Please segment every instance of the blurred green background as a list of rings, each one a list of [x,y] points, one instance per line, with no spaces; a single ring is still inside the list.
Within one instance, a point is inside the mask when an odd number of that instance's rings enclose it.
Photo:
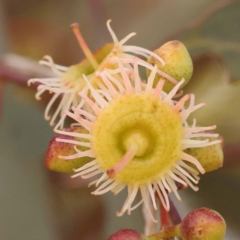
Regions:
[[[240,199],[240,90],[239,81],[240,67],[240,2],[232,0],[203,0],[199,1],[185,0],[133,0],[129,1],[117,0],[74,0],[70,1],[58,0],[1,0],[0,5],[0,77],[0,154],[0,240],[91,240],[95,239],[104,240],[112,233],[121,228],[133,228],[143,231],[143,222],[141,209],[134,211],[131,216],[116,217],[115,212],[120,209],[125,198],[124,192],[115,197],[111,194],[100,196],[92,196],[85,183],[79,179],[71,180],[69,175],[50,172],[44,167],[44,155],[53,133],[52,129],[42,116],[46,101],[38,102],[34,99],[35,89],[28,89],[26,82],[28,78],[41,76],[41,71],[25,69],[20,62],[9,58],[11,53],[37,61],[47,54],[52,56],[55,62],[67,66],[77,63],[82,59],[83,55],[69,27],[71,23],[78,22],[85,39],[93,52],[112,39],[106,28],[106,21],[112,18],[112,27],[120,40],[131,32],[137,32],[137,36],[131,39],[129,43],[153,50],[166,41],[177,39],[183,41],[188,48],[194,60],[194,75],[184,92],[196,92],[196,102],[206,101],[207,106],[194,114],[199,124],[208,125],[217,124],[217,130],[224,138],[225,165],[222,169],[202,176],[199,186],[200,190],[196,193],[188,189],[181,192],[183,203],[175,202],[182,217],[196,207],[210,207],[220,212],[226,220],[228,227],[226,239],[233,240],[240,239],[240,209],[239,205]]]

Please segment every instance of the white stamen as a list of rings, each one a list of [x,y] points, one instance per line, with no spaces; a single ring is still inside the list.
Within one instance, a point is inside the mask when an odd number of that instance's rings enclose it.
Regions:
[[[98,169],[93,172],[87,173],[89,174],[83,175],[82,173],[78,173],[71,176],[71,178],[75,178],[76,177],[81,176],[82,179],[87,179],[97,175],[101,173],[101,170]]]
[[[97,118],[95,116],[88,112],[84,110],[77,107],[76,109],[76,107],[72,107],[72,109],[74,112],[75,114],[75,112],[86,117],[91,121],[93,121]]]
[[[212,125],[214,126],[204,127],[192,127],[186,128],[183,130],[187,133],[190,133],[188,132],[193,133],[201,132],[205,131],[212,130],[216,129],[216,125]]]
[[[96,184],[96,186],[97,188],[99,184],[103,181],[107,179],[108,177],[106,173],[104,173],[99,179]]]
[[[178,165],[184,168],[190,172],[192,175],[193,173],[196,179],[196,175],[199,175],[199,172],[187,164],[181,160],[181,161],[178,162]]]
[[[198,191],[199,189],[199,188],[193,185],[186,176],[187,175],[185,175],[179,171],[177,170],[175,170],[176,174],[177,174],[185,180],[183,181],[186,181],[189,187],[190,186],[194,191]]]
[[[163,176],[161,180],[164,186],[168,191],[169,194],[170,192],[171,194],[172,190],[168,184],[165,177],[164,178]]]
[[[101,195],[107,192],[112,190],[113,188],[117,186],[117,182],[113,182],[113,183],[104,189],[100,191],[94,193],[94,195]]]
[[[183,186],[187,186],[186,182],[185,182],[174,174],[174,173],[170,171],[169,174],[169,176],[177,182],[181,183]]]
[[[178,193],[176,185],[174,181],[169,177],[166,178],[166,179],[168,183],[176,197],[180,202],[182,201]]]
[[[164,186],[162,182],[160,181],[158,181],[158,186],[160,187],[161,191],[162,195],[163,193],[164,201],[162,201],[162,203],[166,210],[168,211],[170,210],[170,206],[168,194],[167,194]]]
[[[83,146],[91,148],[91,144],[86,142],[82,142],[73,140],[66,139],[56,138],[56,141],[61,142],[72,144],[78,145],[79,146]]]
[[[96,101],[97,105],[98,103],[100,107],[103,108],[107,106],[108,104],[108,102],[103,99],[105,98],[101,98],[103,97],[99,94],[98,93],[92,86],[89,82],[86,76],[84,74],[83,76],[85,81],[90,90],[92,95]]]
[[[96,160],[92,160],[92,161],[77,169],[74,169],[74,172],[79,172],[89,168],[95,165],[97,165],[97,161]]]
[[[59,70],[63,72],[67,72],[69,68],[69,67],[62,66],[54,63],[55,67]],[[51,63],[47,61],[43,60],[41,60],[40,59],[39,64],[42,65],[46,66],[51,67]]]
[[[129,34],[118,43],[121,45],[123,45],[125,43],[131,38],[137,34],[134,32]]]
[[[190,155],[183,152],[182,155],[182,159],[192,163],[196,166],[201,173],[204,174],[205,172],[204,168],[202,166],[198,160],[194,157]]]
[[[139,201],[135,206],[130,209],[130,211],[132,211],[139,207],[143,202],[143,199]]]
[[[111,190],[113,192],[115,196],[120,192],[127,186],[123,184],[118,184],[115,188]]]
[[[152,92],[153,84],[156,74],[157,69],[157,65],[155,65],[154,68],[151,73],[149,77],[148,78],[147,85],[145,91],[146,93],[150,93]]]
[[[83,179],[87,179],[95,176],[101,173],[102,173],[101,170],[100,171],[99,169],[95,171],[84,175],[81,175],[82,180]],[[77,175],[76,173],[74,176],[74,178],[76,174]]]
[[[53,104],[60,94],[59,93],[55,93],[54,95],[49,102],[45,110],[44,115],[44,116],[46,120],[50,120],[51,117],[49,115],[50,108],[51,108]]]
[[[106,181],[99,187],[93,192],[91,193],[94,195],[98,195],[98,192],[106,187],[113,182],[115,181],[111,179],[109,179]]]
[[[93,159],[94,155],[91,150],[87,150],[89,151],[79,152],[78,153],[71,155],[65,156],[59,155],[58,158],[68,160],[70,160],[83,157],[92,157]]]
[[[155,53],[146,49],[140,47],[134,46],[126,45],[122,47],[123,51],[126,52],[133,52],[133,54],[136,50],[137,51],[139,55],[142,52],[150,55],[151,56],[152,56],[160,62],[161,62],[164,67],[165,63],[163,59],[161,58]]]
[[[183,121],[187,119],[191,113],[202,107],[206,105],[205,103],[200,103],[200,104],[193,106],[195,107],[190,107],[187,109],[179,113],[180,116],[182,117]]]
[[[54,73],[59,76],[62,76],[64,74],[62,72],[58,70],[51,57],[47,55],[43,57],[44,59],[48,60],[49,64],[49,65]],[[42,63],[41,61],[40,64]]]
[[[118,40],[115,34],[110,25],[110,24],[112,20],[110,18],[107,22],[107,27],[113,40],[114,44],[118,44]]]
[[[132,203],[134,200],[137,194],[138,190],[138,186],[133,186],[131,187],[129,186],[128,198],[127,199],[125,202],[121,211],[117,213],[117,216],[122,216],[125,212],[127,210],[129,211],[129,215],[131,211],[130,211]]]
[[[198,183],[198,180],[197,180],[191,176],[191,175],[178,165],[176,165],[176,170],[177,168],[178,172],[180,172],[190,179],[190,180],[196,184]]]
[[[153,205],[154,209],[157,210],[157,208],[154,194],[152,186],[152,184],[148,183],[147,185],[150,195]]]
[[[119,80],[114,77],[106,70],[102,72],[107,76],[109,80],[113,82],[117,87],[118,88],[120,93],[123,93],[125,90],[121,83],[120,84]]]
[[[158,222],[153,216],[151,210],[149,206],[148,199],[147,201],[146,187],[142,186],[141,185],[140,189],[142,196],[143,201],[145,205],[147,212],[152,221],[156,223]]]
[[[54,114],[53,115],[51,119],[50,124],[52,127],[54,124],[54,122],[57,117],[57,116],[61,111],[65,101],[67,100],[68,96],[69,95],[64,95],[60,102],[60,104],[59,104],[57,109],[56,109]]]

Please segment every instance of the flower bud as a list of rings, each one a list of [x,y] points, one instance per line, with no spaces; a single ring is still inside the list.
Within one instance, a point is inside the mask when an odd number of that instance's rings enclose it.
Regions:
[[[176,41],[170,41],[161,46],[160,48],[154,51],[157,55],[161,57],[165,62],[165,66],[153,57],[149,57],[148,62],[152,65],[153,65],[157,64],[158,68],[166,73],[178,81],[179,82],[184,77],[185,81],[181,88],[185,85],[187,84],[191,77],[193,72],[193,65],[192,60],[187,50],[184,45],[184,44],[179,41],[175,40]],[[163,88],[163,89],[166,93],[170,92],[174,85],[173,83],[167,80],[166,81]],[[156,86],[161,77],[161,76],[157,74],[154,80],[154,86]],[[147,75],[150,75],[150,71],[148,69],[147,71]]]
[[[71,155],[76,154],[76,152],[73,144],[70,144],[63,142],[58,141],[58,139],[79,140],[79,138],[74,137],[61,134],[56,134],[51,140],[49,144],[45,159],[45,163],[48,169],[53,171],[69,173],[73,173],[73,169],[76,169],[93,160],[89,157],[84,157],[68,160],[67,160],[62,157]],[[68,132],[83,133],[87,131],[83,128],[79,127],[78,128],[74,128],[64,129],[64,131]],[[86,147],[81,146],[77,146],[78,150],[82,151],[86,150]],[[81,141],[86,141],[85,139],[81,139]]]
[[[143,235],[139,232],[135,230],[131,229],[122,229],[118,231],[111,235],[108,239],[109,240],[143,240],[145,239]]]
[[[204,148],[190,148],[183,151],[196,158],[200,163],[206,172],[209,172],[217,169],[223,166],[223,152],[222,148],[221,143],[219,143],[217,144],[208,146]],[[215,139],[211,138],[210,137],[210,141],[212,141]],[[199,140],[203,140],[203,138],[199,138]]]
[[[220,240],[224,239],[225,234],[226,230],[226,224],[222,216],[217,212],[213,210],[206,208],[200,208],[191,212],[184,218],[182,222],[179,226],[179,231],[180,231],[179,235],[182,239],[183,240]]]

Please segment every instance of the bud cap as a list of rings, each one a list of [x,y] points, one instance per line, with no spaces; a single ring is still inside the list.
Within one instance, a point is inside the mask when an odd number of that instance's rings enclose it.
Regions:
[[[226,229],[226,225],[225,221],[221,215],[217,212],[213,210],[206,208],[199,208],[189,213],[183,220],[180,226],[180,237],[184,240],[223,240],[225,235]]]

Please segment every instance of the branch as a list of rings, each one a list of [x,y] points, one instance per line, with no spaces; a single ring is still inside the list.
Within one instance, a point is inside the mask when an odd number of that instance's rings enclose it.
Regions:
[[[38,62],[12,53],[10,53],[3,55],[0,59],[0,78],[6,81],[8,81],[25,87],[27,86],[27,82],[30,78],[41,77],[49,77],[53,76],[53,75],[52,71],[48,68],[45,67],[38,64]]]
[[[170,198],[169,199],[170,203],[170,207],[169,216],[173,225],[177,225],[181,223],[182,221],[182,220],[174,204]],[[176,239],[181,240],[181,238],[179,237]]]
[[[193,20],[188,24],[182,28],[175,32],[166,39],[175,39],[176,37],[177,36],[189,30],[198,28],[200,26],[214,14],[225,7],[234,3],[238,1],[239,0],[220,0],[215,3],[214,3],[210,6],[199,16]]]

